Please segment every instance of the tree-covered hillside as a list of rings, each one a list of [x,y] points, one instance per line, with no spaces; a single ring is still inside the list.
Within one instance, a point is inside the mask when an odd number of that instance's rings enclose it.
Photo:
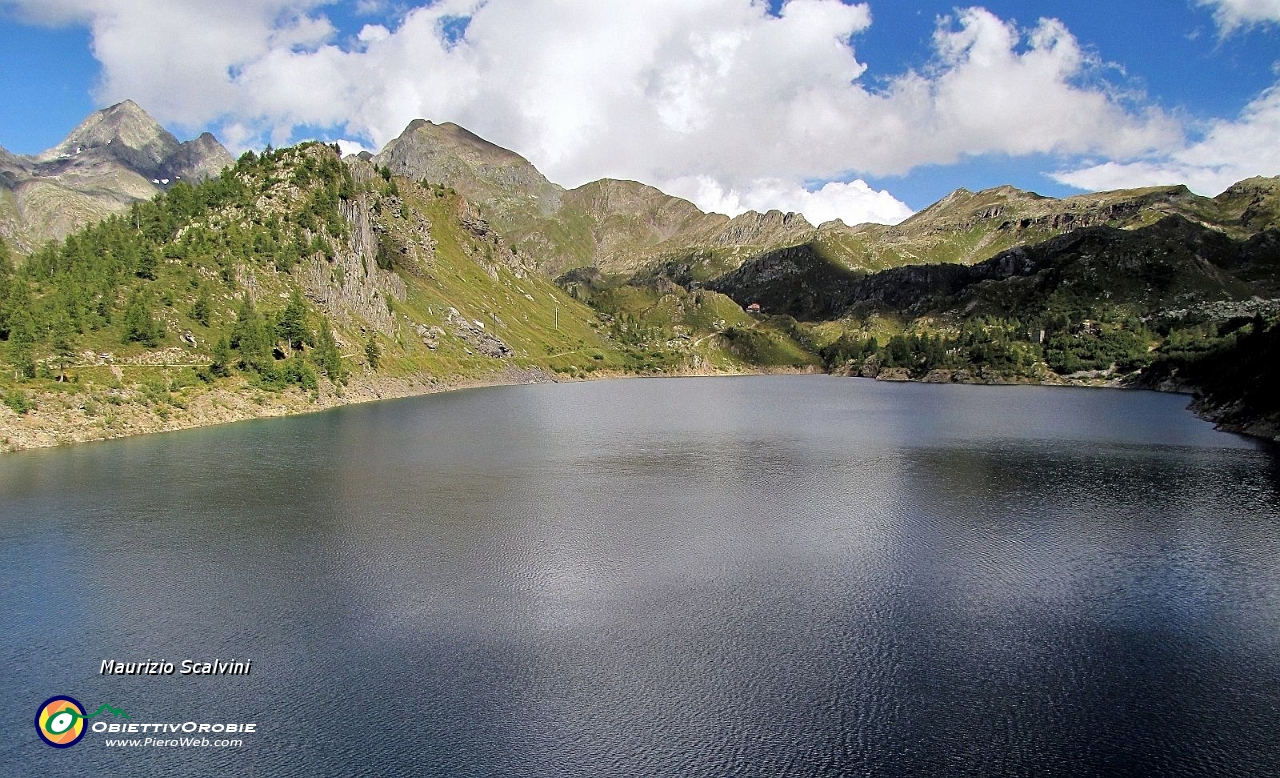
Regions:
[[[288,412],[359,398],[418,392],[437,386],[610,372],[651,373],[750,368],[760,355],[737,348],[716,316],[681,313],[661,326],[640,325],[644,312],[635,308],[593,309],[531,266],[457,193],[441,184],[403,179],[359,159],[342,160],[335,148],[315,143],[245,156],[218,177],[200,184],[179,183],[155,198],[21,258],[4,249],[0,263],[0,391],[10,411],[9,424],[55,427],[73,418],[72,440],[252,415],[277,406]]]

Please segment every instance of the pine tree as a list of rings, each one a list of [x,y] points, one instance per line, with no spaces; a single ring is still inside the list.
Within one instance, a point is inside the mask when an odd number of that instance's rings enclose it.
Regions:
[[[67,381],[66,370],[76,356],[75,330],[68,316],[64,314],[55,318],[52,334],[52,343],[58,370],[58,380],[63,382]]]
[[[341,355],[328,320],[322,322],[317,341],[316,351],[314,357],[317,363],[322,368],[333,383],[342,383],[346,378]]]
[[[231,364],[232,358],[231,347],[225,335],[218,340],[213,349],[211,362],[209,370],[212,375],[218,377],[228,377],[231,373]]]
[[[156,250],[143,250],[139,258],[135,274],[142,279],[154,280],[156,277],[159,261]]]
[[[365,353],[368,364],[371,370],[378,370],[381,354],[381,349],[377,341],[376,332],[371,332],[367,343],[365,347]]]
[[[20,302],[17,298],[21,295],[21,290],[26,291],[25,285],[15,281],[3,241],[0,241],[0,339],[8,339],[10,330],[10,323],[14,312],[18,309]]]
[[[238,349],[240,346],[240,340],[247,323],[257,314],[248,293],[242,299],[239,307],[236,312],[236,322],[232,328],[229,342],[231,347]]]
[[[274,370],[274,358],[272,352],[272,340],[265,323],[253,305],[247,294],[243,299],[238,315],[238,319],[232,333],[232,344],[239,350],[241,357],[241,367],[268,376]]]
[[[7,298],[10,286],[12,282],[13,270],[9,249],[6,243],[0,238],[0,302],[2,302]]]
[[[138,342],[149,347],[156,347],[164,333],[163,325],[154,317],[153,302],[148,293],[140,291],[133,294],[126,308],[124,319],[124,330],[123,339],[125,343]]]
[[[307,325],[307,310],[306,305],[296,286],[292,292],[289,303],[281,313],[276,328],[278,338],[287,342],[290,349],[301,349],[304,343],[312,340],[312,335]]]
[[[207,290],[202,287],[191,309],[190,314],[191,319],[204,326],[209,327],[211,303]]]
[[[10,349],[10,359],[15,367],[19,379],[34,378],[36,374],[36,367],[33,355],[33,345],[36,339],[36,329],[29,308],[23,307],[13,309],[10,321],[9,343]]]

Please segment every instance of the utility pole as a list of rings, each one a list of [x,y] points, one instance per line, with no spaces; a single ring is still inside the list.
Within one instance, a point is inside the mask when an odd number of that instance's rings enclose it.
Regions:
[[[555,328],[558,332],[559,328],[559,307],[557,303],[555,310]]]

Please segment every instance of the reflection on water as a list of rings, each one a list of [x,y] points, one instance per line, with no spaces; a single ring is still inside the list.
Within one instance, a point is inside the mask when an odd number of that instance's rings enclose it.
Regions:
[[[62,768],[148,774],[729,775],[1276,775],[1280,754],[1280,507],[1276,457],[1246,440],[1215,431],[1183,410],[1185,397],[1085,390],[901,385],[819,377],[631,381],[481,390],[0,458],[0,583],[7,594],[0,639],[15,734],[43,699],[59,692],[124,708],[138,720],[257,720],[261,732],[240,749],[108,749],[92,734],[66,754],[17,734],[0,747],[0,762],[28,775]],[[182,659],[252,659],[252,677],[102,678],[101,660]]]

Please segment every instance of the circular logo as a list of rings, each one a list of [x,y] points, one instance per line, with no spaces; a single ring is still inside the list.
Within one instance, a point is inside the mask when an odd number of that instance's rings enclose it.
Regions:
[[[68,696],[55,696],[45,701],[36,712],[35,726],[41,738],[52,747],[65,748],[73,745],[81,739],[85,733],[84,708],[77,700]]]

